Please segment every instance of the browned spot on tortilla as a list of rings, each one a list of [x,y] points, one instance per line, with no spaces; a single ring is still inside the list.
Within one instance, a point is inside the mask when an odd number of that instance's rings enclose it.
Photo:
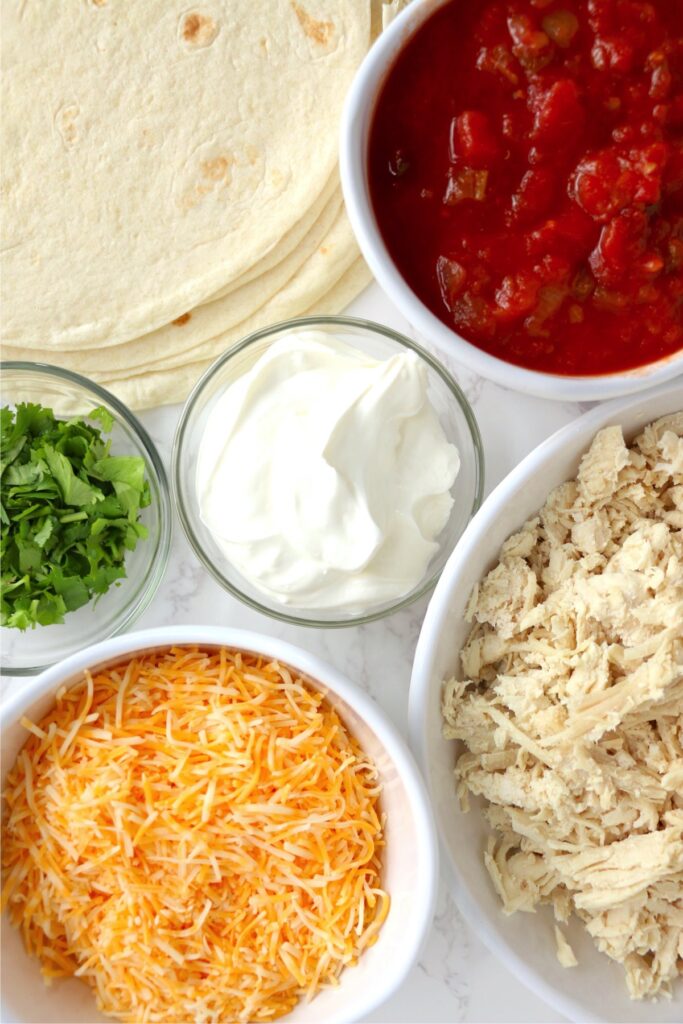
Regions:
[[[321,21],[314,18],[301,6],[294,0],[290,0],[291,6],[300,24],[305,35],[312,41],[321,46],[327,46],[332,37],[335,27],[333,22],[325,21]]]
[[[78,119],[80,115],[80,110],[77,104],[69,104],[60,108],[55,116],[55,126],[61,137],[65,147],[69,148],[75,144],[79,138]]]
[[[201,16],[195,13],[191,13],[186,17],[183,29],[183,37],[186,41],[191,42],[195,40],[200,30],[202,22]]]
[[[186,312],[178,317],[172,321],[172,325],[181,326],[187,323],[191,319],[192,313],[190,312]]]
[[[249,164],[253,166],[258,161],[260,154],[258,148],[250,144],[245,146],[245,153]]]
[[[146,126],[141,128],[139,137],[141,146],[147,148],[151,147],[157,144],[159,140],[159,137],[156,129]]]
[[[329,251],[329,247],[327,246],[321,246],[319,250],[322,255],[327,255]]]
[[[217,32],[217,27],[215,21],[208,16],[196,11],[190,13],[185,16],[182,26],[182,36],[186,43],[193,47],[203,47],[208,45],[215,39]]]
[[[93,6],[99,7],[103,7],[107,4],[107,0],[91,0]]]
[[[230,169],[230,165],[233,161],[231,157],[225,156],[218,156],[207,160],[201,161],[200,168],[203,176],[215,182],[224,181],[227,177]]]

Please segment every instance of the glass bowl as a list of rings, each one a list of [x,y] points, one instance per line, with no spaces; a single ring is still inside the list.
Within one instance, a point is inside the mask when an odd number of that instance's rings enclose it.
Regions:
[[[227,591],[254,609],[282,621],[311,627],[330,628],[358,625],[387,616],[415,601],[433,588],[453,548],[481,502],[484,480],[484,465],[482,443],[474,414],[462,391],[446,369],[432,356],[413,341],[382,325],[355,318],[331,316],[316,316],[292,319],[255,332],[220,357],[204,374],[191,393],[182,412],[174,440],[172,471],[173,486],[180,520],[190,543],[199,558],[213,576]],[[452,490],[454,503],[447,525],[437,539],[438,549],[418,585],[398,599],[357,612],[303,608],[276,601],[247,580],[229,561],[200,517],[196,475],[199,448],[208,418],[216,401],[227,387],[248,371],[277,339],[297,328],[315,329],[331,335],[377,359],[386,359],[407,349],[417,354],[426,366],[429,399],[449,440],[457,446],[462,464]]]
[[[18,402],[31,401],[53,409],[58,418],[81,416],[87,420],[89,412],[99,405],[106,408],[115,420],[112,430],[104,436],[111,441],[111,454],[143,456],[151,493],[151,504],[141,512],[140,521],[147,527],[148,535],[126,554],[126,578],[111,586],[107,592],[77,610],[67,613],[62,624],[39,626],[22,631],[14,628],[0,627],[0,671],[6,675],[31,675],[93,643],[123,632],[141,615],[155,594],[166,568],[171,536],[172,515],[167,477],[154,443],[134,415],[112,394],[80,375],[51,365],[29,362],[8,361],[0,363],[2,405],[15,406]]]

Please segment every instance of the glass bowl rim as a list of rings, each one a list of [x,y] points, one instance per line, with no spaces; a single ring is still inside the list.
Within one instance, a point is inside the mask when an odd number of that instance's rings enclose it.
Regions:
[[[179,519],[188,542],[201,563],[218,583],[234,597],[254,610],[279,621],[308,628],[333,629],[359,626],[390,616],[414,603],[434,588],[444,567],[434,572],[412,591],[386,607],[343,618],[322,619],[308,614],[299,614],[262,603],[248,595],[224,576],[208,557],[195,531],[185,503],[180,477],[180,463],[186,437],[196,407],[205,390],[221,370],[241,352],[267,337],[299,327],[332,326],[357,329],[381,336],[416,353],[443,381],[463,413],[473,447],[475,475],[475,492],[467,522],[471,521],[483,500],[485,463],[483,445],[477,421],[469,401],[452,375],[440,361],[415,341],[389,327],[367,319],[340,315],[314,315],[287,319],[252,332],[219,356],[204,372],[194,386],[184,404],[173,439],[171,471],[173,492]]]
[[[120,609],[121,619],[117,615],[114,628],[104,636],[93,639],[90,643],[96,643],[124,633],[132,626],[148,607],[155,595],[164,576],[169,559],[173,516],[169,480],[157,448],[149,433],[132,411],[119,399],[105,388],[79,373],[41,361],[15,360],[0,360],[0,375],[10,371],[20,371],[59,379],[76,386],[86,393],[106,402],[127,425],[138,440],[156,478],[159,494],[159,529],[156,547],[148,572],[141,584]],[[28,677],[35,675],[54,665],[55,660],[47,660],[36,666],[11,666],[0,660],[0,676]],[[77,651],[72,651],[62,657],[67,657]]]

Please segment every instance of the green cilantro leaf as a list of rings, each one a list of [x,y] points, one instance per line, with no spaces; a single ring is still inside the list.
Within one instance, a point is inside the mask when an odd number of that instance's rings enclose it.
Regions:
[[[0,625],[23,630],[62,622],[65,614],[95,600],[125,577],[125,557],[148,532],[139,520],[141,510],[150,504],[151,496],[143,458],[110,454],[110,443],[102,434],[111,432],[115,421],[106,408],[98,407],[85,419],[58,420],[51,409],[32,403],[20,403],[14,408],[0,408]]]

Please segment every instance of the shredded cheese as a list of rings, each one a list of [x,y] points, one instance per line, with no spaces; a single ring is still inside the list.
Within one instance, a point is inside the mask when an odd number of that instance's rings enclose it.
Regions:
[[[171,1022],[267,1021],[289,1012],[301,997],[309,999],[323,986],[337,984],[340,972],[374,942],[390,906],[381,884],[380,851],[384,843],[377,770],[320,692],[283,665],[234,651],[175,648],[145,655],[89,676],[58,695],[55,707],[39,724],[21,721],[30,735],[6,781],[2,900],[31,954],[39,958],[45,980],[76,974],[93,987],[100,1010],[124,1022]]]

